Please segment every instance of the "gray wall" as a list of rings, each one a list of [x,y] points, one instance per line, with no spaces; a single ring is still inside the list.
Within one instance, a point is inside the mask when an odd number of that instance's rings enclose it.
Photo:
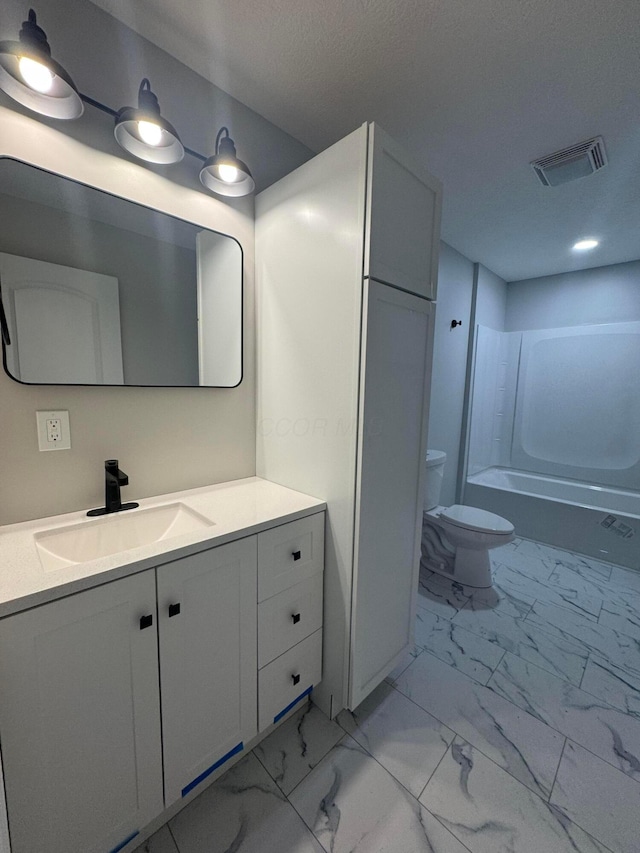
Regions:
[[[508,288],[506,282],[501,278],[481,264],[477,264],[474,324],[482,325],[498,331],[505,331],[505,320],[508,297]]]
[[[513,282],[508,285],[508,293],[505,331],[512,331],[640,320],[640,260],[626,263],[551,276]]]
[[[236,389],[79,388],[22,386],[0,373],[0,525],[99,505],[103,498],[103,460],[115,456],[129,475],[128,500],[254,475],[255,471],[255,395],[253,201],[244,199],[228,203],[201,194],[194,160],[188,157],[182,164],[162,170],[135,163],[113,142],[113,120],[91,108],[77,122],[40,121],[0,92],[0,153],[22,156],[55,171],[74,176],[78,168],[87,172],[110,169],[115,183],[129,187],[133,196],[161,207],[164,193],[180,215],[238,238],[245,251],[245,307],[244,382]],[[59,0],[42,8],[39,20],[49,37],[54,57],[66,67],[82,91],[116,108],[134,102],[141,77],[149,76],[165,115],[176,126],[186,144],[204,153],[212,147],[219,125],[228,124],[237,144],[239,156],[250,164],[260,189],[292,170],[312,155],[307,149],[85,0]],[[70,411],[72,450],[42,453],[38,451],[34,412],[40,409],[66,409]],[[3,6],[2,37],[13,39],[28,12],[29,4],[7,0]],[[191,195],[175,185],[196,189]]]
[[[428,443],[430,448],[442,450],[448,453],[440,502],[444,505],[450,505],[456,502],[456,484],[463,414],[468,345],[473,283],[473,263],[445,243],[441,242],[440,250],[432,380],[430,404]],[[451,330],[450,325],[453,319],[462,320],[463,325]]]

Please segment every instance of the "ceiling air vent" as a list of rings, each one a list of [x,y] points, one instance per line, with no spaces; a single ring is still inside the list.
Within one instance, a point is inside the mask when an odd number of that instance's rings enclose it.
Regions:
[[[607,158],[602,137],[596,137],[581,143],[574,145],[530,163],[539,179],[544,186],[556,186],[591,174],[599,170],[607,164]]]

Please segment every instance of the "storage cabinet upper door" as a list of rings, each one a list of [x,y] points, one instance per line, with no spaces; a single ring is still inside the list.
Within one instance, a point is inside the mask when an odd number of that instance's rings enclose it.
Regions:
[[[402,148],[373,124],[370,128],[369,148],[367,220],[367,240],[365,248],[365,275],[430,299],[436,298],[442,191],[440,182],[410,160]]]
[[[257,543],[253,536],[164,565],[157,569],[163,734],[166,806],[186,795],[257,733]]]
[[[12,853],[101,853],[117,849],[163,810],[154,571],[148,571],[8,617],[0,622],[0,730]]]

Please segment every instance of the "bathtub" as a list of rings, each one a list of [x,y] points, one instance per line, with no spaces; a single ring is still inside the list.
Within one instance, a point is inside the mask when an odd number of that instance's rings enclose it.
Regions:
[[[599,486],[492,466],[467,478],[464,493],[464,503],[496,513],[508,519],[514,524],[517,535],[543,542],[612,563],[640,570],[640,493]]]

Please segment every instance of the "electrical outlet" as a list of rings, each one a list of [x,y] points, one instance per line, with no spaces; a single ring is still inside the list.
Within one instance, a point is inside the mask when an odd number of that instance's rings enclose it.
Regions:
[[[46,421],[46,435],[48,443],[59,443],[61,439],[61,433],[60,418],[48,418]]]
[[[70,438],[70,432],[69,415],[68,411],[37,411],[36,414],[39,450],[44,451],[70,449],[71,445]]]

